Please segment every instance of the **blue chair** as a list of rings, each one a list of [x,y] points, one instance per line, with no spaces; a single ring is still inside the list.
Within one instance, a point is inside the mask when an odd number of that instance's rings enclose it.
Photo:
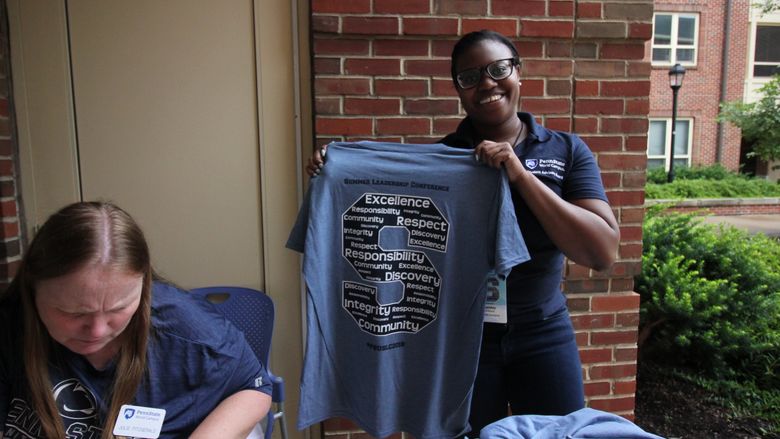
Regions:
[[[191,289],[191,293],[203,298],[214,304],[217,309],[239,329],[243,332],[249,344],[259,359],[266,367],[273,386],[272,399],[276,406],[276,410],[272,408],[267,417],[267,425],[264,432],[264,437],[270,439],[276,421],[279,420],[281,437],[287,439],[287,431],[284,410],[284,403],[285,395],[283,378],[273,375],[270,370],[269,358],[274,324],[274,305],[270,297],[261,291],[249,288],[226,286],[216,286]]]

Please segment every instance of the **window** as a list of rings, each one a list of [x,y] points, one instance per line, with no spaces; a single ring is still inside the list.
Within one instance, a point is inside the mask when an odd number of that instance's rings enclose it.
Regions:
[[[776,73],[780,73],[780,43],[780,25],[758,25],[756,29],[756,35],[754,59],[753,74],[754,77],[769,77]]]
[[[652,168],[661,167],[667,170],[669,169],[669,162],[671,139],[671,118],[666,119],[651,119],[649,128],[648,139],[648,169]],[[690,150],[692,130],[692,119],[676,119],[676,126],[674,158],[675,167],[690,165]]]
[[[655,13],[653,24],[652,61],[653,65],[671,65],[679,63],[685,66],[691,66],[696,64],[697,39],[698,31],[698,15],[694,14],[662,13]]]

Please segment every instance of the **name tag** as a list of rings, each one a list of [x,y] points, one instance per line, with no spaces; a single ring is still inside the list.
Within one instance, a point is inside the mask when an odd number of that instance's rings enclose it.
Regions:
[[[113,435],[120,436],[148,439],[155,439],[159,437],[165,416],[166,412],[164,409],[153,408],[130,405],[123,405],[120,409],[113,431]]]
[[[492,272],[488,275],[487,284],[487,291],[485,309],[483,321],[491,323],[499,323],[503,324],[507,323],[507,304],[506,281],[504,278],[500,278],[496,273]]]

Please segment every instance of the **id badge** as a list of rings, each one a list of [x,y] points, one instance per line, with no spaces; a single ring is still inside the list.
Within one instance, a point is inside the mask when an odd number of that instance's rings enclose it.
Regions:
[[[134,438],[155,439],[159,437],[165,416],[166,410],[162,409],[130,405],[125,405],[121,406],[113,431],[114,435]]]
[[[507,323],[507,304],[506,279],[499,276],[494,272],[488,274],[487,283],[487,289],[485,311],[483,321],[489,323],[499,323],[503,324]]]

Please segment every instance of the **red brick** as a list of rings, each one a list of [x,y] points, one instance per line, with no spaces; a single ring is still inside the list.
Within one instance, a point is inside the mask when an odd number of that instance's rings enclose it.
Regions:
[[[637,358],[638,349],[635,347],[619,347],[615,349],[615,360],[618,361],[623,362],[627,361],[636,362]]]
[[[638,312],[632,312],[630,313],[620,313],[616,314],[616,326],[621,327],[638,327],[640,320],[640,316]],[[638,264],[630,264],[638,269]]]
[[[639,151],[643,152],[646,151],[647,145],[647,136],[629,136],[626,141],[626,150],[634,152]]]
[[[639,308],[640,296],[634,292],[630,294],[601,295],[593,297],[591,301],[592,312],[614,312],[635,310]]]
[[[2,159],[0,159],[0,176],[13,176],[14,172],[14,164],[12,160]]]
[[[432,96],[447,97],[458,97],[454,84],[451,79],[433,79],[431,89],[432,87],[431,94]]]
[[[645,118],[636,119],[632,118],[608,119],[602,119],[602,132],[607,133],[646,133],[648,130],[648,120]]]
[[[644,190],[630,190],[628,191],[612,191],[608,192],[607,196],[609,200],[611,205],[615,206],[634,205],[641,205],[644,200]],[[615,169],[620,169],[619,167]]]
[[[602,2],[579,2],[577,6],[577,18],[601,18],[602,10]]]
[[[597,380],[600,379],[609,379],[611,378],[616,379],[634,377],[636,376],[636,364],[617,364],[615,365],[599,365],[590,367],[589,374],[591,379]]]
[[[652,67],[650,63],[645,61],[639,62],[629,62],[628,64],[627,77],[635,77],[644,78],[649,77],[652,70]]]
[[[334,97],[328,97],[324,98],[315,98],[315,110],[316,114],[324,114],[333,115],[341,113],[341,99]]]
[[[621,223],[641,223],[643,220],[645,215],[644,211],[644,207],[637,207],[633,208],[623,207],[621,210]],[[641,186],[644,188],[644,185]]]
[[[652,36],[652,23],[629,23],[629,28],[628,33],[629,38],[641,40],[649,40]]]
[[[430,120],[426,118],[381,118],[377,120],[377,133],[381,135],[395,135],[422,134],[428,134],[430,131]]]
[[[595,409],[613,413],[623,411],[630,411],[634,409],[635,401],[634,396],[615,398],[603,399],[589,399],[589,407]]]
[[[339,58],[315,58],[313,67],[315,74],[341,74],[341,62]]]
[[[624,114],[624,104],[623,100],[615,99],[586,99],[580,98],[575,100],[575,114],[581,115],[590,114],[597,114],[620,115]]]
[[[602,59],[609,59],[642,60],[645,55],[645,46],[643,42],[642,43],[632,44],[620,44],[614,43],[612,44],[606,43],[601,46],[600,57]]]
[[[370,90],[370,80],[361,78],[321,78],[315,80],[315,93],[319,95],[345,94],[364,95],[368,94]]]
[[[334,13],[339,14],[352,13],[357,14],[370,12],[370,0],[352,0],[348,1],[336,0],[312,0],[311,5],[312,14],[327,13]]]
[[[357,17],[347,16],[342,19],[342,32],[345,34],[383,35],[395,35],[399,34],[399,20],[395,17]]]
[[[565,289],[567,293],[601,293],[607,291],[608,283],[606,280],[596,280],[590,279],[588,280],[583,280],[567,281],[565,285]]]
[[[575,96],[598,96],[599,90],[599,82],[591,80],[575,80]]]
[[[546,1],[542,0],[492,0],[492,12],[496,15],[505,15],[526,17],[533,16],[546,16]]]
[[[369,55],[369,42],[366,40],[340,39],[323,39],[319,38],[314,40],[314,51],[318,56],[327,55]]]
[[[544,80],[540,79],[526,79],[521,81],[521,96],[544,96],[544,86],[545,88]]]
[[[604,18],[615,19],[629,21],[635,21],[639,20],[648,21],[652,18],[654,5],[651,3],[631,3],[624,2],[620,3],[605,3],[604,8]]]
[[[415,115],[437,115],[458,114],[458,100],[452,99],[409,99],[404,102],[404,110],[406,114]]]
[[[523,58],[536,58],[544,56],[544,45],[542,42],[534,41],[524,41],[515,42],[515,44],[522,59]]]
[[[521,30],[520,35],[524,37],[560,38],[572,38],[574,30],[574,23],[571,21],[540,21],[523,19],[521,22]]]
[[[573,17],[575,8],[574,7],[574,2],[570,0],[566,1],[555,1],[553,0],[549,2],[549,16],[554,17],[566,16],[567,17]]]
[[[571,95],[572,89],[572,84],[570,80],[566,79],[567,80],[551,80],[547,82],[547,94],[550,96],[567,96]]]
[[[436,15],[457,15],[464,16],[473,15],[482,16],[487,15],[487,0],[434,0],[434,10]],[[497,14],[494,6],[493,14]]]
[[[386,13],[391,14],[416,14],[429,13],[430,11],[429,0],[374,0],[374,12],[380,14]],[[348,3],[353,0],[347,1],[343,0],[339,0]]]
[[[346,98],[344,102],[344,114],[351,115],[400,115],[400,98],[390,99],[384,98],[380,99],[374,98],[355,98]]]
[[[649,99],[645,98],[640,98],[638,99],[634,99],[626,100],[626,114],[631,115],[647,115],[649,111],[650,107],[650,103]]]
[[[551,40],[547,42],[547,54],[548,58],[571,58],[573,51],[573,46],[571,42],[567,41],[561,41]]]
[[[633,290],[634,286],[633,279],[610,279],[610,292],[629,292]]]
[[[482,18],[476,19],[462,18],[462,32],[465,34],[474,31],[485,29],[490,29],[511,38],[518,35],[518,21],[515,19],[492,19]]]
[[[439,135],[437,136],[405,136],[405,142],[411,144],[431,144],[436,142],[444,136]]]
[[[636,391],[636,380],[632,380],[628,381],[616,381],[614,384],[614,393],[618,395],[625,394],[629,394],[633,395]]]
[[[11,238],[19,237],[19,226],[18,222],[2,222],[2,238],[7,240]]]
[[[620,183],[621,177],[618,172],[604,172],[601,174],[603,186],[607,189],[620,187]],[[575,130],[576,133],[579,130]]]
[[[612,348],[595,348],[593,349],[580,349],[579,354],[580,354],[581,362],[584,364],[607,363],[612,361]]]
[[[579,330],[598,328],[610,328],[614,326],[615,318],[613,314],[589,314],[591,313],[572,317],[572,322],[574,323],[574,327]]]
[[[523,110],[536,114],[556,114],[569,113],[571,110],[571,104],[569,99],[541,99],[525,98],[522,100]]]
[[[312,18],[311,24],[313,32],[332,33],[337,33],[339,28],[339,16],[330,16],[314,15]]]
[[[443,135],[451,133],[455,131],[462,118],[458,117],[451,117],[449,118],[435,118],[433,122],[433,129],[434,133],[440,133]]]
[[[401,80],[389,79],[376,79],[374,83],[374,90],[376,95],[383,96],[401,96],[405,97],[414,96],[425,96],[427,93],[427,85],[426,81],[422,80],[405,79]]]
[[[0,117],[8,117],[9,115],[9,102],[7,98],[0,98]]]
[[[450,64],[449,60],[404,60],[404,70],[407,75],[434,76],[441,76],[450,77]]]
[[[555,61],[535,60],[532,62],[526,62],[524,68],[525,75],[531,76],[554,77],[566,77],[572,75],[573,65],[572,61]]]
[[[590,298],[567,297],[567,306],[569,310],[573,313],[582,311],[587,313],[590,309]]]
[[[5,197],[13,196],[16,194],[15,187],[15,183],[12,181],[0,181],[0,196]]]
[[[636,259],[641,258],[643,249],[641,244],[621,243],[619,247],[619,257],[622,259]]]
[[[589,382],[584,384],[584,389],[586,397],[601,396],[609,395],[611,391],[611,386],[609,382]]]
[[[625,77],[625,65],[623,62],[611,61],[584,61],[576,60],[574,68],[575,73],[578,78],[603,78],[607,77],[612,78],[621,77]]]
[[[579,59],[596,59],[597,55],[597,51],[598,47],[596,43],[579,42],[574,44],[574,58]]]
[[[642,237],[642,230],[641,226],[633,226],[621,225],[620,229],[621,239],[624,241],[641,241]]]
[[[18,215],[17,204],[15,200],[0,202],[0,213],[3,218],[15,217]]]
[[[433,40],[432,43],[432,56],[437,57],[445,57],[449,59],[451,55],[455,42],[454,40]]]
[[[576,29],[576,36],[579,38],[620,39],[626,38],[627,33],[627,24],[623,22],[591,21],[585,21],[581,20],[577,22]]]
[[[607,97],[647,97],[650,92],[650,81],[601,81],[601,95]]]
[[[381,56],[428,56],[428,41],[420,40],[409,40],[399,39],[397,40],[377,40],[373,42],[374,51],[374,55]]]
[[[589,333],[587,332],[579,332],[575,333],[575,337],[578,346],[587,346],[589,343]]]
[[[6,139],[0,139],[0,156],[9,156],[13,154],[14,150],[13,145],[10,140]]]
[[[454,18],[425,18],[403,17],[403,35],[431,35],[435,36],[458,35],[458,20]]]
[[[574,132],[581,133],[596,133],[598,130],[598,119],[590,117],[575,117],[574,122]]]
[[[547,116],[549,117],[545,117],[545,122],[544,124],[547,128],[560,131],[571,132],[571,119],[568,117],[551,117]],[[536,112],[535,110],[531,112]]]
[[[614,136],[582,136],[582,138],[592,151],[620,151],[622,144],[622,138]]]
[[[400,63],[400,59],[391,59],[371,58],[367,59],[357,58],[345,60],[344,69],[346,74],[371,75],[399,75],[401,71]]]
[[[341,118],[317,117],[315,125],[317,134],[322,135],[368,135],[372,134],[372,119],[368,118]]]

